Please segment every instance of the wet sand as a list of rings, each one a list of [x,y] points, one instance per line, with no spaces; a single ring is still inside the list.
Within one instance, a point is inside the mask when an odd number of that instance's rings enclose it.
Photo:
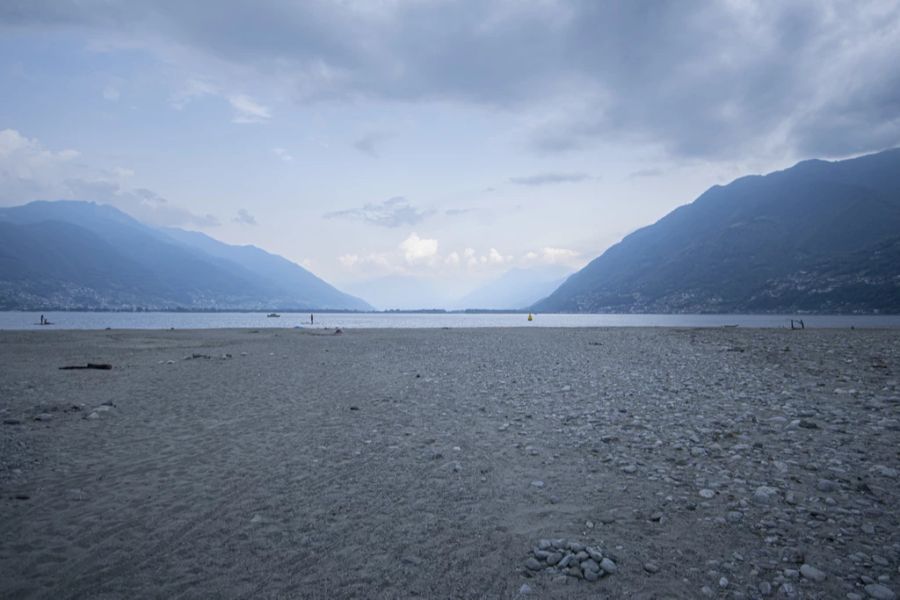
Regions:
[[[0,332],[0,598],[751,598],[762,597],[842,598],[900,591],[900,330],[834,330],[525,329],[317,331],[271,330]],[[595,583],[542,565],[539,571],[525,566],[542,540],[558,538],[597,546],[618,568]],[[112,363],[113,370],[58,370],[62,365]]]

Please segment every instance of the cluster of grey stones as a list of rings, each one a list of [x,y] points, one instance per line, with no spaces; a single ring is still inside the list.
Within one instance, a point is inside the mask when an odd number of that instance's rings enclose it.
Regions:
[[[597,581],[606,575],[615,573],[618,568],[612,557],[604,555],[599,547],[586,545],[575,541],[568,541],[564,539],[542,539],[532,551],[525,564],[527,574],[535,573],[543,571],[552,574],[563,574],[588,581]]]

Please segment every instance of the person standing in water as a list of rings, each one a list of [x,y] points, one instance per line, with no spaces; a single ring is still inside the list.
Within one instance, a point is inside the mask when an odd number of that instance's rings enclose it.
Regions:
[[[314,316],[311,312],[310,317],[310,324],[312,325],[314,322]]]
[[[43,325],[44,325],[45,321],[45,319],[44,315],[41,315],[40,318],[40,324]]]

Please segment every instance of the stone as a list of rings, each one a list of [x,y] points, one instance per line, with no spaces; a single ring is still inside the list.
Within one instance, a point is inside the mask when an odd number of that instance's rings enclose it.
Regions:
[[[34,417],[34,421],[43,422],[49,421],[53,418],[51,414],[47,413],[40,413]]]
[[[543,481],[541,480],[533,480],[530,485],[537,488],[543,488],[545,485]]]
[[[823,582],[826,578],[826,574],[822,571],[808,564],[803,564],[800,568],[800,574],[805,578],[817,582]]]
[[[704,498],[706,499],[710,499],[714,497],[715,495],[715,491],[713,490],[704,488],[699,491],[699,495]]]
[[[634,465],[627,465],[622,467],[622,471],[627,474],[633,474],[637,471],[637,467]]]
[[[553,566],[558,564],[562,558],[562,554],[556,552],[552,552],[547,556],[546,560],[547,564]]]
[[[524,596],[529,594],[532,592],[532,588],[527,584],[523,584],[520,588],[519,590],[519,594]]]
[[[537,559],[533,557],[529,557],[526,561],[525,566],[530,570],[534,571],[538,571],[543,568],[542,564]]]
[[[660,568],[656,563],[650,562],[645,562],[643,565],[644,570],[649,573],[652,574],[659,572]]]
[[[618,569],[617,565],[611,560],[608,558],[603,558],[600,563],[600,566],[603,571],[607,573],[612,574],[616,573]]]
[[[876,465],[871,469],[882,476],[890,478],[896,478],[898,475],[898,470],[894,468],[889,467],[882,465]]]
[[[757,587],[760,593],[764,598],[770,595],[772,591],[772,587],[770,583],[766,581],[762,581]]]
[[[598,548],[588,547],[586,551],[590,557],[590,558],[599,563],[603,558],[603,554]]]
[[[594,572],[598,572],[600,570],[600,566],[597,562],[592,559],[586,559],[588,560],[583,560],[580,564],[582,571],[586,572],[590,571]]]
[[[599,580],[600,577],[599,572],[593,571],[584,571],[583,576],[586,581],[593,582]]]
[[[778,491],[776,488],[764,485],[756,488],[753,494],[753,500],[760,504],[771,504],[776,498]]]
[[[881,584],[874,583],[865,586],[865,590],[868,596],[876,600],[896,600],[896,594],[889,588]]]
[[[12,418],[7,418],[2,421],[6,425],[19,425],[23,423],[20,419]]]
[[[833,481],[825,479],[819,479],[817,485],[817,489],[822,492],[829,493],[827,492],[832,492],[838,489],[837,484]]]

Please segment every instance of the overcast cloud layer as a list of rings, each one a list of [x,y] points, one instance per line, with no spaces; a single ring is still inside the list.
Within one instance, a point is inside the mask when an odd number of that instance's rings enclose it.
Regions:
[[[900,145],[900,8],[896,0],[681,1],[509,0],[308,0],[301,2],[266,0],[4,0],[0,10],[0,204],[66,198],[107,202],[151,223],[201,229],[229,243],[253,243],[301,263],[339,285],[387,276],[431,279],[462,293],[510,268],[552,264],[576,269],[636,228],[649,224],[710,186],[749,173],[783,168],[805,158],[839,158]]]
[[[234,1],[136,2],[121,0],[13,0],[0,4],[0,20],[8,27],[92,28],[107,33],[111,44],[146,46],[174,61],[186,61],[222,80],[242,73],[301,102],[386,98],[406,101],[445,100],[533,110],[539,118],[530,141],[542,152],[558,152],[580,147],[600,137],[639,139],[662,145],[673,153],[719,157],[783,144],[805,154],[838,155],[892,146],[900,140],[900,4],[894,1],[688,2],[501,1],[327,2]],[[246,97],[235,96],[236,119],[266,120],[269,112]],[[360,139],[360,150],[375,154],[376,133]]]

